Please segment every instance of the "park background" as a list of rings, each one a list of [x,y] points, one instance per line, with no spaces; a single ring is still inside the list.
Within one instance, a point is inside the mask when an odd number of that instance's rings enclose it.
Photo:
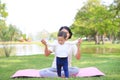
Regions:
[[[120,70],[119,65],[120,67],[120,47],[119,49],[120,43],[120,1],[118,0],[113,0],[112,4],[107,5],[103,3],[101,3],[101,0],[87,0],[82,7],[79,8],[76,13],[73,21],[71,25],[69,25],[73,33],[73,36],[71,40],[75,40],[81,37],[83,41],[81,45],[81,58],[78,62],[77,60],[73,58],[73,65],[81,68],[86,67],[94,66],[101,70],[101,71],[105,73],[105,76],[99,77],[81,78],[77,78],[75,79],[88,80],[119,80]],[[51,42],[56,39],[57,31],[53,32],[50,32],[46,30],[42,30],[35,35],[26,33],[21,30],[17,25],[7,23],[7,18],[9,14],[6,9],[7,5],[0,0],[0,79],[3,80],[7,80],[11,79],[10,76],[14,74],[17,70],[22,69],[30,68],[37,69],[41,69],[46,67],[50,67],[53,58],[53,54],[49,57],[46,58],[43,54],[43,51],[38,52],[40,51],[34,52],[29,50],[33,50],[32,48],[36,48],[40,47],[42,51],[42,46],[43,46],[40,42],[40,40],[44,38],[45,39],[51,41]],[[19,47],[27,52],[27,49],[30,53],[26,55],[24,52],[23,55],[17,56],[16,53],[18,47]],[[41,80],[38,78],[21,78],[24,80],[30,80],[28,79],[35,80]],[[70,78],[70,80],[74,80],[74,78]],[[49,78],[44,79],[49,80]],[[52,29],[52,28],[53,27],[49,28]],[[26,47],[31,47],[29,48]]]

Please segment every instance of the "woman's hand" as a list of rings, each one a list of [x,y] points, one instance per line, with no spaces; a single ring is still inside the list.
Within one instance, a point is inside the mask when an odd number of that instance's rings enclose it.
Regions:
[[[80,47],[81,42],[82,44],[82,39],[80,37],[78,40],[77,47]]]
[[[81,57],[80,45],[82,41],[81,37],[79,40],[78,38],[77,46],[77,50],[76,59],[78,59],[78,61]]]

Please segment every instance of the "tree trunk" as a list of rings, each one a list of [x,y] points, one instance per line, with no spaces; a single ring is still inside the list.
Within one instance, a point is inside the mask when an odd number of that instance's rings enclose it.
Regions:
[[[102,43],[103,45],[105,41],[104,36],[104,35],[101,36]]]
[[[95,44],[99,44],[99,39],[98,32],[96,32],[95,37]]]

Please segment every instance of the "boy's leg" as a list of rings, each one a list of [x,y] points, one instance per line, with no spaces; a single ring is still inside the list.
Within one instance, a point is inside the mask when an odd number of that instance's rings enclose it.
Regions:
[[[56,60],[58,61],[56,62],[57,72],[58,76],[61,77],[61,67],[62,67],[60,58],[58,56]]]
[[[68,65],[68,58],[66,58],[63,65],[63,68],[65,75],[66,78],[69,78],[69,74]]]

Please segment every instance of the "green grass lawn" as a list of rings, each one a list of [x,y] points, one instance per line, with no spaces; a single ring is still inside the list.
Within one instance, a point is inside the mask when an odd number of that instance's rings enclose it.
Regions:
[[[120,54],[118,53],[114,54],[82,54],[81,60],[77,61],[74,57],[73,60],[73,66],[77,66],[81,68],[88,67],[92,67],[92,66],[96,67],[101,71],[106,74],[104,75],[106,76],[97,77],[81,78],[71,78],[68,80],[119,80],[120,78]],[[12,80],[10,77],[11,76],[18,70],[23,69],[41,69],[46,67],[50,67],[52,62],[53,56],[54,55],[48,56],[50,57],[45,57],[45,56],[41,54],[41,55],[24,56],[18,56],[20,57],[13,56],[8,58],[2,57],[0,59],[0,80]],[[52,79],[46,78],[20,78],[16,79],[13,80],[16,80],[52,80]],[[57,78],[55,79],[53,79],[54,80],[58,80]]]
[[[73,59],[73,63],[72,61],[73,66],[77,66],[81,68],[90,67],[96,67],[101,71],[106,74],[104,75],[106,76],[96,77],[80,78],[69,78],[69,80],[120,80],[120,55],[119,51],[118,53],[111,53],[99,54],[91,53],[93,54],[85,53],[83,52],[81,55],[81,59],[79,61],[74,58]],[[24,69],[39,69],[37,70],[44,68],[50,67],[51,66],[54,55],[50,55],[49,57],[46,57],[42,54],[38,55],[22,56],[13,56],[6,58],[8,57],[0,57],[0,80],[62,80],[64,79],[52,78],[53,79],[49,78],[19,78],[11,79],[10,76],[12,76],[17,70]],[[109,47],[109,46],[117,48],[120,46],[120,43],[119,45],[117,44],[113,45],[108,44],[101,46],[103,45],[95,45],[91,44],[87,45],[85,42],[81,47],[81,48],[92,47]]]

